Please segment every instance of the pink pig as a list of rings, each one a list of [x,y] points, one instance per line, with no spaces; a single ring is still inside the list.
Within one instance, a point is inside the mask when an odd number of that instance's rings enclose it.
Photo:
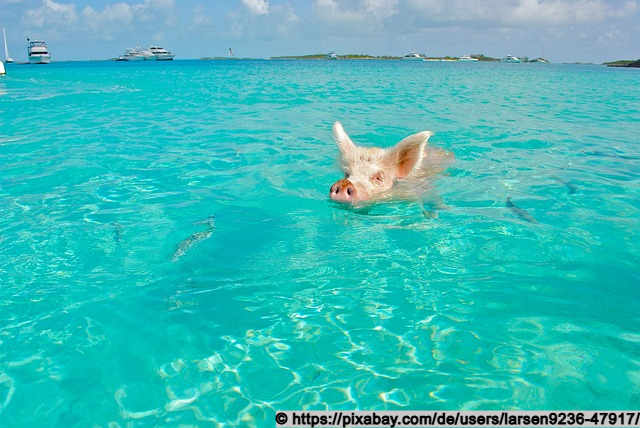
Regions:
[[[433,133],[429,131],[420,132],[406,137],[393,147],[386,149],[381,148],[356,146],[346,133],[339,121],[333,125],[333,135],[340,152],[340,166],[346,176],[332,185],[330,191],[330,197],[333,201],[358,205],[382,199],[395,197],[407,200],[420,193],[426,178],[444,170],[446,164],[455,158],[451,152],[426,146],[427,142]]]

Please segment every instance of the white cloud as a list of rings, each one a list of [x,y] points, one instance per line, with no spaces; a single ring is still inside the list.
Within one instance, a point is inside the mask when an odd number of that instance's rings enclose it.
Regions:
[[[234,42],[240,40],[245,42],[258,40],[261,42],[272,40],[284,37],[291,37],[292,31],[296,27],[300,20],[292,6],[288,3],[278,4],[271,4],[262,0],[242,0],[242,4],[245,9],[249,9],[251,13],[247,14],[242,10],[235,10],[228,12],[225,20],[226,28],[222,34],[224,38]]]
[[[197,5],[193,8],[192,13],[191,23],[187,28],[192,29],[211,28],[214,26],[214,22],[210,16],[206,12],[202,5]]]
[[[82,10],[81,15],[84,29],[95,37],[109,40],[114,37],[114,33],[129,26],[134,20],[134,11],[131,6],[123,3],[117,3],[112,5],[108,5],[101,11],[97,11],[88,6]]]
[[[507,11],[507,19],[519,24],[558,26],[569,24],[579,24],[595,22],[601,22],[604,18],[607,12],[608,5],[598,0],[559,1],[525,0],[521,0],[516,8]]]
[[[608,12],[608,17],[615,18],[625,18],[631,16],[639,10],[638,2],[634,1],[627,1],[623,3],[620,1],[620,7],[615,9],[610,9]]]
[[[318,17],[322,20],[335,23],[354,21],[352,22],[361,21],[364,19],[364,14],[353,11],[343,7],[341,9],[336,0],[315,0],[314,4],[314,8]]]
[[[398,8],[400,0],[314,0],[313,9],[316,17],[322,21],[331,25],[340,26],[350,25],[359,26],[365,24],[379,26],[384,21],[395,15],[399,12]]]
[[[398,6],[399,0],[366,0],[365,3],[366,11],[372,15],[377,19],[386,19],[398,13]]]
[[[637,10],[637,1],[575,0],[422,0],[406,0],[406,4],[409,11],[415,14],[417,19],[427,25],[435,24],[441,26],[466,24],[487,26],[492,25],[504,27],[537,26],[552,26],[575,25],[599,23],[611,17],[623,17]]]
[[[249,11],[257,15],[269,15],[269,2],[265,0],[242,0],[242,2]]]
[[[276,27],[276,31],[281,34],[285,34],[295,25],[300,21],[293,8],[288,5],[280,5],[273,9],[277,20]]]
[[[56,27],[61,25],[68,28],[77,23],[77,16],[75,6],[74,4],[67,4],[57,3],[52,0],[44,0],[42,6],[35,9],[27,10],[25,14],[26,18],[25,20],[34,26],[39,27],[52,24]]]
[[[156,31],[158,27],[167,28],[172,26],[174,0],[144,0],[143,2],[130,4],[123,2],[108,4],[101,10],[97,10],[88,5],[78,13],[75,3],[59,3],[53,0],[43,0],[42,6],[26,11],[23,18],[23,26],[42,28],[51,33],[60,35],[65,34],[72,37],[92,38],[96,40],[112,40],[123,33],[148,37],[151,31]]]

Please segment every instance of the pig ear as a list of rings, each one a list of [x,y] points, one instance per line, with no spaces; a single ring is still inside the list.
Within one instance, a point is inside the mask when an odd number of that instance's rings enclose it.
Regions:
[[[392,165],[396,170],[396,177],[403,178],[410,174],[415,168],[421,164],[424,157],[424,149],[429,138],[433,133],[429,131],[424,131],[407,137],[391,148],[387,156]]]
[[[333,136],[337,145],[339,149],[342,154],[346,154],[355,151],[356,147],[344,130],[340,122],[336,121],[333,126]]]

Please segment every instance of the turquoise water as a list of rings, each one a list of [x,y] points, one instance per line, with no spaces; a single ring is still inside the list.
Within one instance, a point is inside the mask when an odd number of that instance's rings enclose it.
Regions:
[[[637,71],[584,65],[408,63],[397,61],[176,61],[168,63],[55,63],[48,66],[10,65],[0,86],[0,426],[169,426],[174,425],[273,426],[275,410],[317,409],[640,409],[640,75]],[[328,201],[329,186],[340,177],[330,129],[338,119],[357,143],[387,146],[420,129],[435,131],[430,143],[454,151],[458,159],[430,190],[447,205],[431,220],[412,202],[386,203],[365,211],[345,210]],[[507,197],[522,210],[506,207]]]

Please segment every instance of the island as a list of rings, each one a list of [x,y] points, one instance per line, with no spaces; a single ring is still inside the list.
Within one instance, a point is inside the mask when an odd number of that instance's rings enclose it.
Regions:
[[[303,60],[312,60],[335,59],[352,59],[375,60],[398,60],[402,57],[394,56],[377,56],[365,54],[351,54],[341,55],[334,57],[330,57],[326,54],[308,54],[310,55],[290,56],[281,56],[271,57],[271,59],[282,60],[282,59]]]
[[[640,68],[640,59],[636,60],[621,60],[605,63],[603,63],[609,67],[623,67],[628,68],[626,67],[635,68]]]
[[[201,60],[223,60],[246,59],[291,60],[398,60],[407,59],[408,54],[404,56],[384,55],[380,56],[365,54],[348,54],[338,55],[333,52],[328,53],[322,53],[299,55],[274,56],[266,58],[238,58],[231,56],[223,57],[219,56],[211,57],[202,57]],[[427,61],[440,61],[447,62],[464,61],[487,62],[502,62],[543,63],[548,65],[549,61],[542,57],[538,58],[530,59],[526,56],[518,57],[509,56],[505,58],[495,58],[481,54],[465,55],[461,57],[451,56],[432,56],[424,54],[413,54],[416,58],[410,58]]]
[[[388,55],[380,56],[365,54],[350,54],[329,56],[328,54],[310,54],[306,55],[300,55],[278,56],[272,57],[269,59],[282,60],[319,60],[330,59],[335,60],[335,59],[358,60],[401,60],[403,56],[394,56]],[[424,54],[419,55],[426,60],[439,61],[455,61],[459,59],[459,57],[448,56],[440,57],[429,56]],[[492,62],[499,62],[499,59],[489,57],[482,54],[477,54],[469,56],[479,61]]]

